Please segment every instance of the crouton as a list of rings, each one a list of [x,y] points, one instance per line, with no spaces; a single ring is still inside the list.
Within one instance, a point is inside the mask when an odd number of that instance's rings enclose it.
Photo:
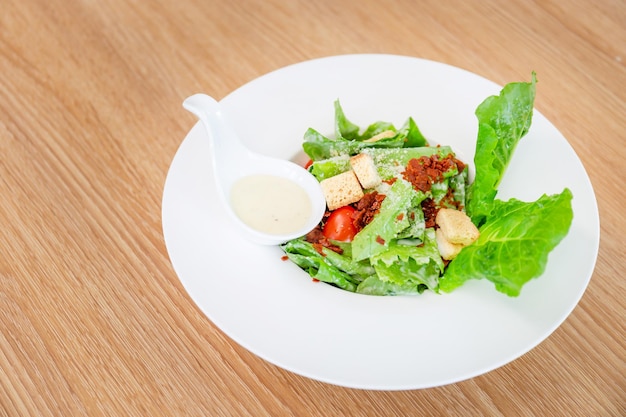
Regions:
[[[382,181],[377,171],[376,166],[371,156],[366,154],[361,153],[350,158],[350,164],[358,179],[363,189],[368,189],[373,188],[380,184]]]
[[[449,242],[443,234],[442,229],[438,228],[435,232],[436,237],[436,241],[438,248],[440,254],[443,259],[447,260],[451,260],[455,258],[464,247],[463,245],[456,244]]]
[[[320,184],[329,210],[333,210],[358,201],[364,196],[363,191],[354,171],[350,170],[326,179],[322,180]]]
[[[448,242],[458,245],[466,246],[474,242],[479,236],[479,231],[468,216],[464,212],[453,209],[443,208],[438,211],[435,221],[439,227]]]

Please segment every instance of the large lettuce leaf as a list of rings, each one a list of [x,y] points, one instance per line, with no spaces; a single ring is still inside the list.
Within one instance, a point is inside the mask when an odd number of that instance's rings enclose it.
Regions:
[[[520,140],[528,131],[531,125],[535,95],[536,76],[533,72],[531,82],[510,83],[506,85],[498,96],[490,96],[479,105],[475,112],[479,124],[478,135],[475,150],[475,178],[468,190],[468,203],[466,210],[474,223],[478,226],[483,223],[490,212],[500,183],[517,145]]]
[[[494,283],[497,290],[511,296],[518,296],[523,285],[530,280],[539,276],[544,272],[549,254],[568,233],[573,217],[571,205],[572,193],[567,187],[560,194],[544,195],[534,202],[525,202],[515,199],[507,201],[494,200],[492,212],[488,220],[480,229],[480,236],[477,241],[462,250],[459,254],[448,266],[444,275],[439,281],[440,289],[445,292],[450,292],[468,280],[485,278]]]

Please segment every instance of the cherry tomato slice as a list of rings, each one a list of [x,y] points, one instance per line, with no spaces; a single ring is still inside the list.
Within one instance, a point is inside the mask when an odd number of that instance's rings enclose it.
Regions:
[[[325,224],[322,231],[324,236],[329,239],[345,242],[351,242],[357,232],[357,230],[353,223],[353,215],[356,211],[352,206],[345,206],[332,211]]]

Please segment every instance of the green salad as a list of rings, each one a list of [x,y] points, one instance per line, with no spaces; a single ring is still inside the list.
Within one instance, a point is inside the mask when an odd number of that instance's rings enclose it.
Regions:
[[[370,295],[420,294],[425,291],[451,292],[470,279],[486,279],[494,283],[497,290],[510,296],[518,296],[524,284],[544,272],[549,254],[568,233],[573,217],[571,192],[567,187],[559,194],[541,196],[537,201],[525,202],[512,198],[505,202],[497,198],[498,188],[519,141],[528,131],[531,125],[535,95],[536,77],[533,72],[531,82],[508,83],[498,95],[486,98],[475,111],[478,123],[474,162],[475,176],[470,184],[467,164],[457,158],[449,146],[430,146],[412,117],[399,129],[389,122],[376,122],[362,130],[346,117],[339,101],[335,102],[335,137],[327,137],[312,128],[305,133],[303,149],[310,159],[308,170],[321,182],[329,209],[318,227],[307,235],[280,245],[287,257],[315,279],[345,290]]]

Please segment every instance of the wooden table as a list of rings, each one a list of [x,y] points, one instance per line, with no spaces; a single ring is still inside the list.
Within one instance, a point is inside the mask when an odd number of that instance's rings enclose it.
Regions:
[[[444,1],[440,0],[360,2],[341,0],[294,1],[206,0],[141,2],[137,1],[3,0],[0,4],[0,219],[0,415],[281,416],[397,415],[558,416],[626,416],[625,318],[626,276],[624,195],[626,148],[626,3],[618,0],[584,1]],[[433,389],[393,392],[354,390],[310,380],[269,364],[233,342],[199,311],[183,288],[171,266],[162,236],[160,209],[164,181],[175,151],[196,119],[180,107],[185,96],[201,91],[220,98],[243,84],[274,69],[311,58],[348,53],[386,53],[421,57],[462,67],[500,84],[527,79],[531,69],[540,74],[541,90],[535,106],[564,134],[580,157],[596,190],[601,220],[601,245],[595,272],[580,303],[563,325],[535,349],[504,367],[470,380]]]

